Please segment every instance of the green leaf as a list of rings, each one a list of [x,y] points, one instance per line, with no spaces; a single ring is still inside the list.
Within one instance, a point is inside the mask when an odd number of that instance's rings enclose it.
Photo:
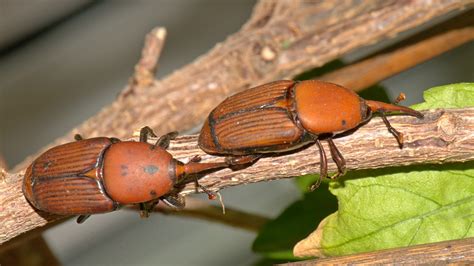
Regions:
[[[345,182],[331,182],[330,190],[339,199],[339,209],[337,213],[329,217],[323,229],[323,235],[321,243],[323,254],[330,256],[340,255],[410,245],[469,237],[474,236],[474,162],[462,164],[412,167],[410,172],[406,172],[405,168],[400,168],[352,172],[347,175]]]
[[[418,104],[412,106],[412,108],[419,110],[427,109],[444,108],[457,108],[474,107],[474,83],[459,83],[457,84],[452,84],[443,86],[435,87],[425,91],[423,95],[425,102]]]
[[[295,260],[296,259],[293,255],[293,246],[301,239],[306,236],[315,229],[317,225],[323,218],[337,210],[336,198],[328,192],[328,184],[324,183],[315,191],[305,194],[302,200],[297,201],[292,204],[278,217],[274,220],[266,224],[259,233],[253,244],[252,249],[256,252],[261,253],[268,258],[277,259]]]

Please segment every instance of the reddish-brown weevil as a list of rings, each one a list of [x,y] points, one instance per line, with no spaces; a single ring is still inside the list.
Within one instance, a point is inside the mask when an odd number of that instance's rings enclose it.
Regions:
[[[312,185],[312,189],[317,187],[322,178],[327,177],[327,158],[321,143],[323,139],[328,141],[332,158],[338,167],[338,172],[333,178],[345,173],[345,160],[333,142],[333,136],[355,128],[369,120],[375,112],[379,112],[389,131],[395,136],[401,148],[403,143],[403,135],[391,126],[384,114],[388,112],[396,112],[420,118],[424,117],[421,113],[406,107],[374,101],[364,100],[351,90],[335,84],[326,82],[313,80],[301,81],[282,80],[266,84],[240,92],[226,99],[211,112],[201,131],[199,138],[199,147],[209,154],[227,155],[227,161],[233,165],[250,164],[266,153],[272,153],[293,150],[310,143],[314,142],[318,145],[320,153],[320,178],[318,182]]]
[[[183,203],[179,199],[176,188],[191,181],[186,177],[193,174],[213,169],[227,167],[228,163],[199,163],[199,158],[195,157],[185,164],[175,159],[166,150],[171,140],[177,136],[177,132],[171,132],[159,138],[155,145],[147,144],[148,136],[157,137],[149,127],[143,127],[140,132],[140,141],[121,141],[115,138],[100,137],[85,139],[76,134],[77,141],[54,147],[42,154],[27,168],[24,179],[23,188],[24,195],[35,208],[51,213],[62,215],[80,215],[77,221],[81,223],[92,214],[114,211],[122,205],[133,204],[139,204],[142,216],[146,217],[160,200],[177,208],[182,208]],[[209,193],[204,187],[200,187]]]

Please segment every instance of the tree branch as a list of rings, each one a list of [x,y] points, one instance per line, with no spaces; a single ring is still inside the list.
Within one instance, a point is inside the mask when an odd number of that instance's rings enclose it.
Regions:
[[[405,41],[398,43],[382,52],[378,53],[351,65],[329,73],[318,78],[318,79],[339,84],[356,91],[360,91],[378,82],[414,66],[461,45],[469,42],[474,39],[474,9],[461,15],[451,19]]]
[[[449,0],[429,1],[422,0],[404,1],[372,1],[362,2],[354,0],[346,1],[315,2],[286,0],[287,1],[262,1],[257,4],[250,19],[241,30],[214,47],[209,53],[163,79],[148,86],[127,87],[122,95],[111,105],[47,147],[70,141],[76,132],[89,137],[107,135],[123,138],[128,136],[131,128],[135,129],[147,125],[156,129],[158,134],[175,130],[182,131],[193,127],[203,120],[211,109],[227,96],[250,86],[284,78],[290,78],[304,71],[319,66],[348,52],[384,39],[392,38],[401,32],[419,25],[433,18],[464,7],[474,1]],[[31,156],[14,169],[24,169],[35,156]]]
[[[158,62],[163,48],[165,43],[166,35],[166,29],[162,27],[157,27],[146,35],[145,42],[141,57],[139,61],[135,67],[135,71],[131,81],[128,88],[130,90],[122,92],[121,97],[128,97],[130,93],[132,93],[135,87],[136,86],[143,87],[147,86],[151,86],[155,79],[155,75],[158,67]]]
[[[468,239],[455,240],[426,244],[412,246],[364,253],[329,258],[309,260],[284,264],[280,265],[294,266],[319,265],[345,265],[349,264],[353,265],[362,264],[380,265],[384,264],[409,265],[444,265],[448,264],[467,265],[474,263],[474,238],[466,238]]]
[[[404,149],[399,149],[397,141],[388,131],[381,118],[374,118],[368,123],[351,134],[333,140],[347,161],[347,170],[367,169],[418,164],[430,164],[450,162],[462,162],[474,159],[474,107],[464,109],[453,109],[424,111],[425,118],[421,120],[413,117],[401,116],[393,116],[389,118],[392,125],[405,135]],[[291,177],[312,173],[319,173],[319,158],[317,148],[313,145],[298,151],[262,158],[250,167],[236,171],[226,169],[211,173],[200,180],[200,183],[215,191],[231,186]],[[0,168],[0,225],[0,244],[22,233],[46,224],[62,217],[34,210],[26,201],[21,192],[23,172],[15,174],[8,174]],[[191,136],[182,136],[170,143],[169,151],[177,158],[184,162],[197,155],[202,156],[202,162],[220,161],[224,158],[205,154],[197,147],[197,135]],[[193,184],[187,184],[180,193],[184,195],[194,193],[196,189]],[[329,171],[336,171],[336,165],[329,160]],[[149,143],[154,143],[157,139],[151,139]]]
[[[413,117],[403,116],[395,116],[389,117],[391,125],[404,134],[404,148],[400,149],[396,140],[379,117],[373,118],[370,122],[358,129],[354,133],[334,139],[336,145],[346,160],[347,170],[374,169],[378,168],[420,164],[437,164],[451,162],[461,162],[474,160],[474,107],[464,109],[444,109],[425,111],[425,118],[421,120]],[[296,152],[290,152],[285,155],[268,156],[260,159],[250,167],[236,171],[226,169],[212,173],[201,179],[200,183],[215,191],[226,187],[244,184],[298,176],[319,172],[319,153],[315,144]],[[197,155],[202,156],[203,162],[220,160],[224,158],[206,155],[196,146],[197,136],[185,136],[171,143],[169,150],[175,157],[184,161]],[[187,194],[195,191],[194,184],[188,184],[181,194]],[[334,172],[338,169],[333,161],[328,159],[328,168],[330,172]],[[326,151],[330,151],[324,140],[323,145]]]

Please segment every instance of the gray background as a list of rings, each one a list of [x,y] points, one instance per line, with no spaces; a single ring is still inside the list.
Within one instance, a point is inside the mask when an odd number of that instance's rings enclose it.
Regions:
[[[94,114],[104,106],[112,102],[126,83],[140,54],[145,34],[157,25],[168,29],[168,38],[160,62],[158,77],[163,76],[188,63],[240,28],[250,15],[254,1],[229,1],[207,0],[177,1],[168,0],[154,1],[80,1],[52,1],[0,0],[0,151],[12,167],[25,157],[56,138],[63,135],[76,125]],[[250,247],[255,235],[245,231],[202,221],[155,214],[146,220],[139,219],[138,214],[127,211],[93,216],[83,225],[78,225],[72,220],[48,230],[44,235],[59,260],[66,265],[114,264],[133,265],[248,265],[260,258],[251,252]],[[383,82],[393,100],[401,90],[408,94],[406,104],[420,102],[423,89],[439,85],[474,80],[474,44],[470,43]],[[283,208],[299,197],[299,193],[290,179],[226,189],[222,191],[226,205],[272,217],[278,215]],[[347,60],[353,60],[365,54],[366,50],[348,55]]]

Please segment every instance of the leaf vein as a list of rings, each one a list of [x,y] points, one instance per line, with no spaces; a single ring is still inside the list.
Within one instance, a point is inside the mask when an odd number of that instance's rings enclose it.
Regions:
[[[474,196],[471,196],[443,206],[436,209],[428,212],[424,214],[407,218],[391,224],[386,226],[381,227],[376,230],[373,231],[355,238],[350,239],[344,242],[334,245],[328,246],[324,245],[324,249],[332,249],[340,247],[349,244],[353,242],[373,235],[382,231],[386,229],[389,229],[395,226],[411,220],[417,219],[421,219],[422,222],[425,217],[427,217],[431,215],[437,214],[445,210],[450,208],[459,206],[464,204],[465,203],[470,203],[474,201]]]

